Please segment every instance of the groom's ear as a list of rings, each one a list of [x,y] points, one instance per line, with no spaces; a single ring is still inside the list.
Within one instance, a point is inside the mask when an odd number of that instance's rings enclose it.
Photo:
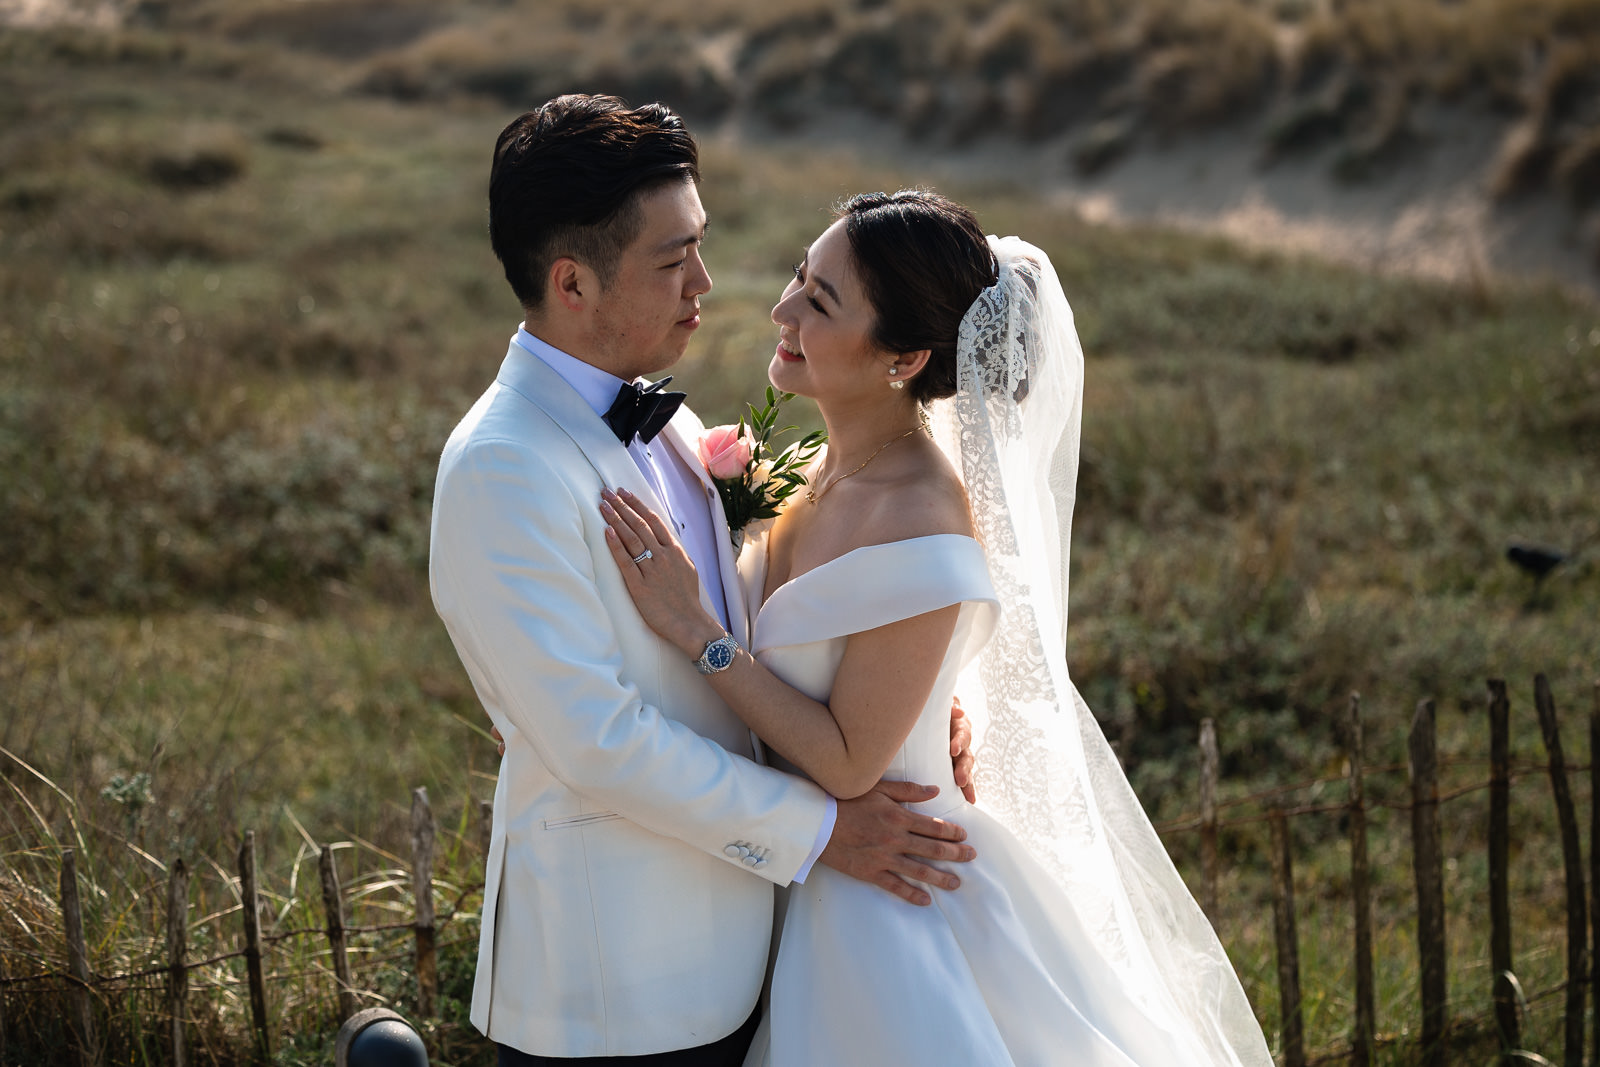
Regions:
[[[587,303],[599,291],[598,278],[589,268],[569,257],[561,257],[552,262],[547,278],[547,290],[552,298],[570,311],[582,311]]]

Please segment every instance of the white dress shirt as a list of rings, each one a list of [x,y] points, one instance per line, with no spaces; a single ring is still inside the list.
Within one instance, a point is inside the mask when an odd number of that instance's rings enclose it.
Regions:
[[[625,447],[670,514],[665,516],[694,565],[722,626],[728,628],[727,596],[720,580],[715,527],[702,484],[674,449],[647,443],[635,437]],[[526,330],[525,325],[520,326],[514,340],[517,345],[543,361],[580,395],[597,416],[602,416],[612,405],[624,380],[550,345]],[[826,814],[811,852],[793,880],[802,884],[831,837],[837,814],[837,801],[829,795]]]

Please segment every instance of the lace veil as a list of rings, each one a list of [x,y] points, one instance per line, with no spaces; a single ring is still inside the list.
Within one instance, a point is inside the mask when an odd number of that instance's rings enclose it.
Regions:
[[[988,238],[999,265],[998,282],[982,292],[961,321],[956,396],[929,405],[932,435],[962,476],[1004,613],[993,640],[961,679],[958,692],[973,721],[981,806],[1003,821],[1061,882],[1104,957],[1104,964],[1153,1016],[1190,1032],[1202,1062],[1220,1067],[1270,1067],[1272,1060],[1244,992],[1217,937],[1163,847],[1095,719],[1069,677],[1065,654],[1070,527],[1079,459],[1084,363],[1070,307],[1046,253],[1016,237]]]

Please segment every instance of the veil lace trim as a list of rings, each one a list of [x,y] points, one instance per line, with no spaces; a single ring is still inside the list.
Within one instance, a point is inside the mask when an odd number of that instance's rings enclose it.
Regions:
[[[1069,677],[1065,654],[1070,529],[1079,459],[1084,365],[1070,307],[1046,253],[1016,237],[988,238],[999,265],[998,282],[980,294],[963,319],[958,338],[956,395],[929,405],[933,437],[961,474],[1003,613],[991,643],[961,678],[958,690],[973,722],[981,805],[1008,826],[1063,885],[1112,974],[1151,1014],[1189,1036],[1197,1063],[1231,1067],[1272,1067],[1271,1055],[1227,955],[1158,838],[1094,717]]]

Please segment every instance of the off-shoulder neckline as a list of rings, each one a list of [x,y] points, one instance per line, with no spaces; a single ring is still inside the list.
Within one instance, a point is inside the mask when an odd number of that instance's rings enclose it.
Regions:
[[[851,558],[880,549],[899,548],[919,542],[946,540],[969,542],[981,552],[981,546],[975,538],[968,534],[945,533],[917,536],[858,547],[834,557],[791,577],[772,591],[757,608],[753,618],[758,621],[762,612],[785,590],[808,578]]]

